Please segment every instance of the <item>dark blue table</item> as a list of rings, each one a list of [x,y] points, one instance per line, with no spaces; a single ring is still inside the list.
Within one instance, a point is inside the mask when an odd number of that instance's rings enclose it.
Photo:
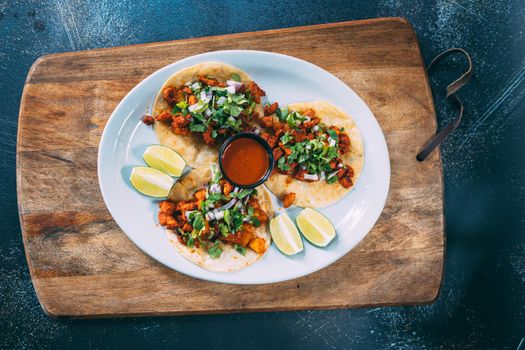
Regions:
[[[525,333],[525,100],[525,3],[519,0],[493,1],[446,0],[418,2],[385,0],[361,2],[287,1],[268,1],[253,5],[240,1],[152,1],[148,2],[51,0],[38,2],[0,0],[0,158],[0,226],[2,234],[0,245],[0,347],[144,348],[149,347],[194,348],[370,348],[438,348],[515,349]],[[160,41],[385,16],[403,16],[414,24],[426,62],[445,48],[460,46],[471,52],[475,67],[474,79],[459,94],[468,108],[463,123],[442,147],[445,181],[445,201],[447,244],[445,276],[440,296],[433,305],[373,309],[104,320],[55,320],[44,315],[35,296],[26,265],[18,220],[15,173],[15,151],[18,113],[21,92],[28,69],[37,57],[49,53]],[[431,80],[440,126],[453,119],[454,109],[442,101],[444,87],[461,71],[461,62],[452,60],[437,69]]]

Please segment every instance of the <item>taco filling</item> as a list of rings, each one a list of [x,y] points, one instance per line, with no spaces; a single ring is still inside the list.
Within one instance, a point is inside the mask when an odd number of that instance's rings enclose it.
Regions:
[[[257,228],[264,225],[268,220],[268,214],[262,209],[256,189],[240,189],[232,185],[223,178],[216,164],[211,164],[211,179],[207,185],[196,190],[189,200],[171,201],[167,200],[160,203],[158,218],[161,225],[175,233],[179,242],[189,248],[203,248],[212,259],[220,259],[224,244],[233,248],[241,255],[245,255],[248,249],[260,255],[264,254],[269,245],[266,239],[257,235]]]
[[[338,183],[347,189],[353,186],[354,171],[350,165],[344,163],[341,157],[350,150],[350,138],[343,128],[324,124],[313,109],[307,109],[301,112],[295,111],[290,111],[286,108],[281,109],[275,104],[265,106],[264,115],[259,119],[262,126],[272,130],[273,134],[264,132],[260,135],[269,143],[273,150],[276,171],[282,174],[286,174],[295,179],[307,182],[325,182],[329,184]]]
[[[261,103],[261,97],[266,94],[254,81],[243,82],[238,73],[232,73],[229,79],[222,81],[210,75],[198,75],[196,79],[187,82],[180,86],[167,86],[162,89],[162,97],[167,103],[167,108],[159,112],[156,117],[157,121],[169,124],[173,133],[179,135],[200,134],[206,144],[214,144],[219,137],[226,138],[241,131],[250,129],[248,125],[252,117],[256,118],[259,114],[256,110],[256,105]]]

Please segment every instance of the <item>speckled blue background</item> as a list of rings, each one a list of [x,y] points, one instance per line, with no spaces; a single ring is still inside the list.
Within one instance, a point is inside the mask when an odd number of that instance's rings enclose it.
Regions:
[[[103,1],[49,0],[36,1],[0,0],[0,230],[0,346],[7,348],[47,348],[64,347],[87,348],[266,348],[342,348],[375,349],[384,348],[515,349],[525,333],[525,101],[525,4],[523,0],[493,1],[489,0],[369,1],[258,1],[256,5],[241,1]],[[18,219],[15,176],[15,147],[20,96],[28,69],[37,57],[49,53],[295,26],[385,16],[402,16],[411,21],[417,33],[426,63],[439,52],[455,45],[471,52],[476,67],[472,82],[459,94],[468,107],[464,122],[442,147],[445,182],[447,249],[444,283],[439,297],[433,305],[426,306],[347,310],[104,320],[55,320],[44,315],[35,296],[25,260]],[[442,65],[431,78],[439,123],[443,125],[452,119],[454,111],[442,101],[444,87],[461,69],[460,61]]]

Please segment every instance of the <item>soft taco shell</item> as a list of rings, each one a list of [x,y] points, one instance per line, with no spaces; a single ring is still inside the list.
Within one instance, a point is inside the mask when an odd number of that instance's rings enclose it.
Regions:
[[[218,145],[206,145],[202,139],[201,135],[196,134],[184,135],[178,135],[173,133],[169,124],[159,122],[155,122],[154,129],[160,143],[173,149],[182,156],[188,165],[195,168],[200,167],[205,167],[212,162],[217,162],[217,153]],[[174,86],[178,87],[185,84],[186,82],[196,80],[199,75],[212,76],[220,81],[225,81],[231,78],[232,73],[238,74],[243,83],[248,83],[252,80],[245,72],[235,67],[219,62],[205,62],[180,70],[175,73],[167,80],[159,91],[156,97],[153,108],[153,116],[155,117],[169,107],[168,103],[163,99],[162,94],[163,89],[169,86]],[[260,104],[255,109],[260,110]]]
[[[293,192],[296,194],[295,205],[303,207],[317,208],[329,205],[339,200],[349,192],[352,188],[345,188],[337,182],[329,185],[326,181],[306,182],[291,178],[287,175],[274,172],[266,183],[267,187],[278,197],[282,199],[287,193]],[[295,111],[302,112],[307,109],[313,109],[321,120],[321,122],[331,126],[343,127],[350,138],[351,146],[349,151],[341,157],[344,164],[349,165],[353,168],[354,172],[353,183],[356,183],[363,167],[364,161],[364,157],[363,142],[360,133],[351,117],[339,108],[328,102],[320,101],[297,103],[288,106],[290,111]]]
[[[263,256],[248,248],[244,256],[235,250],[232,245],[221,242],[219,244],[223,250],[221,256],[216,259],[211,258],[208,253],[204,248],[190,248],[179,241],[173,230],[166,229],[168,239],[175,247],[180,254],[190,261],[209,271],[224,272],[239,270],[244,268],[254,263]],[[208,168],[200,168],[192,171],[175,185],[173,190],[169,197],[170,200],[185,200],[189,199],[195,190],[207,184],[210,172]],[[267,213],[270,220],[274,213],[268,191],[261,186],[257,188],[258,192],[258,199],[262,209]],[[268,224],[256,228],[256,236],[266,239],[266,251],[268,251],[271,241]]]

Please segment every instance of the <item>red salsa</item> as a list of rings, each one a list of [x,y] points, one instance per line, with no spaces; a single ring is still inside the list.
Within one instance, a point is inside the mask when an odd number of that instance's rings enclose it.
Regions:
[[[232,141],[226,148],[222,155],[222,167],[225,174],[231,181],[243,186],[251,185],[256,183],[264,177],[270,165],[270,158],[264,146],[258,141],[251,138],[242,137]]]

